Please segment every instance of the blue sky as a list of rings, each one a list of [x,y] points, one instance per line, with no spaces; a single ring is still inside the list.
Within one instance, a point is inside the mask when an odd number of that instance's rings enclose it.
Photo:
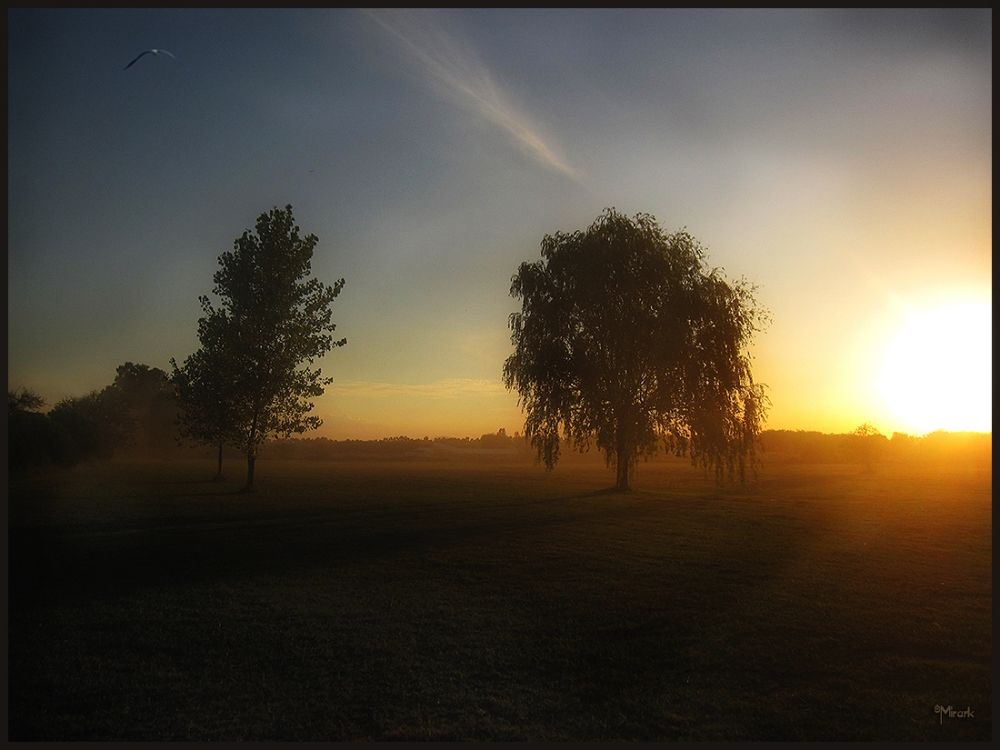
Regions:
[[[333,316],[348,343],[320,363],[337,381],[316,404],[328,437],[472,435],[522,428],[517,401],[499,382],[509,352],[510,278],[522,261],[535,261],[543,234],[584,229],[607,207],[653,214],[668,231],[685,227],[706,246],[711,263],[755,283],[775,322],[755,346],[756,378],[771,387],[771,428],[846,431],[869,419],[886,432],[913,427],[888,411],[875,386],[881,356],[909,316],[956,302],[976,302],[992,314],[992,11],[364,10],[19,10],[8,10],[8,385],[33,388],[50,402],[104,387],[125,360],[167,369],[197,348],[198,295],[210,293],[218,256],[265,211],[291,203],[302,232],[319,236],[313,273],[324,282],[347,279]],[[171,51],[191,72],[162,54],[127,63],[150,47]]]

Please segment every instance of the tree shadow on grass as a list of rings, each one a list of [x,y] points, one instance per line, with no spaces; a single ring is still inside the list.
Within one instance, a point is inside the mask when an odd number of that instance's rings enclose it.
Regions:
[[[123,517],[120,523],[21,527],[11,530],[9,541],[9,602],[12,607],[40,599],[57,600],[107,594],[125,594],[137,587],[182,584],[260,575],[283,575],[317,569],[336,569],[375,561],[391,565],[392,558],[437,554],[446,549],[472,550],[496,544],[498,539],[545,536],[566,525],[640,523],[647,515],[663,512],[663,503],[635,502],[646,498],[644,490],[623,491],[616,487],[533,500],[510,498],[495,504],[428,501],[404,506],[336,506],[271,504],[267,490],[249,493],[216,485],[218,491],[208,490],[209,481],[177,482],[178,487],[201,484],[204,492],[169,492],[155,499],[183,504],[182,515],[168,508],[137,519]],[[219,504],[192,515],[188,512],[214,500]],[[685,502],[684,513],[692,512]]]
[[[631,496],[635,494],[635,490],[632,488],[623,489],[616,486],[609,487],[593,491],[580,495],[580,497],[607,497],[619,495],[624,496]]]

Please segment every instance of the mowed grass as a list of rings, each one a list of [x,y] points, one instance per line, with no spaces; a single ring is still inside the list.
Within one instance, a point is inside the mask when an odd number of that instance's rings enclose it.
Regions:
[[[641,464],[632,493],[608,492],[614,476],[601,466],[565,465],[550,474],[528,465],[360,464],[260,461],[257,494],[238,494],[241,466],[229,464],[232,482],[211,483],[212,463],[117,463],[9,485],[9,740],[987,740],[991,738],[992,592],[991,469],[885,469],[867,473],[854,466],[770,466],[756,488],[722,490],[682,463]],[[935,705],[972,710],[972,717],[941,717]]]

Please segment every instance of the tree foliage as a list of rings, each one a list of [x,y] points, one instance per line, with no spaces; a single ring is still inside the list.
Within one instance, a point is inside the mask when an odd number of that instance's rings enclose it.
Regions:
[[[234,250],[219,256],[220,267],[214,276],[214,293],[219,299],[218,308],[206,296],[200,299],[205,316],[199,320],[198,335],[202,347],[173,372],[184,407],[183,421],[188,435],[206,442],[225,442],[242,450],[248,458],[247,489],[252,489],[254,462],[261,445],[269,439],[313,429],[322,424],[319,417],[309,414],[314,405],[309,399],[320,396],[331,379],[323,377],[320,368],[313,368],[314,361],[335,347],[346,345],[346,339],[334,340],[331,305],[345,284],[342,278],[331,287],[310,276],[312,255],[319,238],[311,234],[301,238],[289,205],[282,209],[276,208],[258,218],[255,233],[247,231],[234,242]]]
[[[8,415],[17,412],[37,412],[43,408],[45,404],[45,400],[34,391],[27,388],[21,388],[8,391]]]
[[[67,397],[60,400],[49,413],[49,417],[63,426],[80,449],[81,457],[89,459],[110,459],[114,452],[127,444],[132,433],[132,419],[122,408],[114,392],[109,387],[100,392],[95,390],[82,397]]]
[[[28,468],[50,466],[70,467],[80,460],[108,459],[123,449],[161,457],[176,449],[176,422],[178,408],[173,386],[164,371],[144,365],[127,362],[117,368],[115,381],[100,391],[95,390],[85,396],[63,398],[46,414],[37,413],[45,406],[45,401],[33,391],[26,389],[8,391],[9,459],[22,472]]]
[[[744,281],[728,282],[719,270],[706,268],[703,248],[686,230],[666,235],[651,215],[639,214],[633,220],[609,208],[585,231],[546,235],[541,244],[541,261],[522,264],[512,279],[511,296],[522,301],[522,310],[509,317],[515,351],[504,364],[505,385],[518,391],[526,416],[525,429],[541,460],[551,469],[558,459],[562,437],[584,450],[594,441],[617,472],[617,487],[625,490],[639,458],[651,455],[660,444],[677,455],[690,454],[693,463],[713,473],[718,481],[737,478],[744,482],[757,463],[757,441],[768,402],[762,385],[754,383],[748,347],[768,318],[754,298],[755,289]]]
[[[127,362],[116,369],[116,377],[111,386],[103,390],[100,396],[112,402],[112,407],[122,415],[127,436],[125,442],[126,447],[145,452],[155,451],[161,453],[175,448],[176,424],[179,410],[175,387],[166,372],[155,367]]]
[[[48,415],[68,429],[84,458],[109,458],[118,451],[125,450],[161,454],[175,447],[176,422],[178,409],[174,389],[166,373],[158,368],[127,362],[117,368],[115,380],[109,386],[81,397],[67,397],[59,401]]]
[[[853,439],[853,451],[858,461],[866,466],[870,470],[882,459],[889,441],[882,433],[869,422],[865,422],[858,427],[850,434]]]
[[[8,474],[13,477],[25,474],[32,467],[70,467],[79,460],[80,451],[65,427],[40,412],[46,402],[35,392],[29,389],[8,390]]]

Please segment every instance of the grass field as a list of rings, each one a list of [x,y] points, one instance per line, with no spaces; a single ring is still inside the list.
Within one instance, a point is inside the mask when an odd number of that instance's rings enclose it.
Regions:
[[[215,467],[209,462],[115,463],[9,484],[9,740],[803,740],[989,740],[992,735],[992,469],[891,469],[867,473],[852,465],[781,465],[769,467],[757,488],[721,490],[681,463],[641,465],[631,494],[608,492],[614,476],[601,466],[560,466],[552,475],[531,466],[260,461],[257,494],[238,494],[241,467],[231,463],[232,482],[207,483]],[[972,711],[972,716],[942,715],[935,706]]]

